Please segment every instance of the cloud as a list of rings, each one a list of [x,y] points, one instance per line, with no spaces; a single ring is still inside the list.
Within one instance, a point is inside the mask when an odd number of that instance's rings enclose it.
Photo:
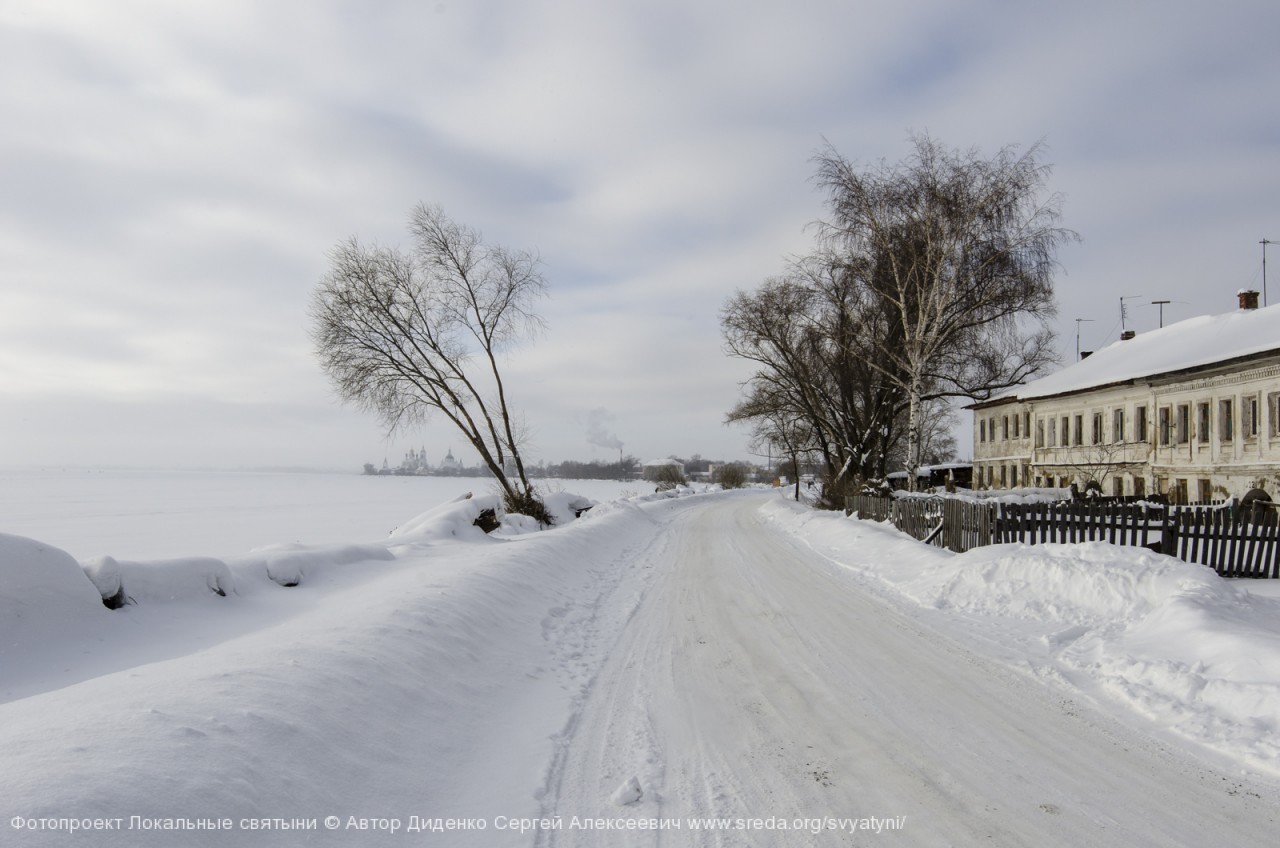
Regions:
[[[377,422],[336,407],[310,352],[305,306],[331,246],[351,235],[386,243],[406,242],[405,216],[416,201],[437,202],[499,243],[540,252],[551,287],[547,335],[511,354],[512,389],[545,458],[573,458],[593,410],[608,410],[607,430],[639,455],[745,455],[746,433],[720,424],[750,368],[722,354],[716,312],[733,290],[753,287],[811,244],[805,225],[823,212],[808,160],[825,138],[855,161],[900,158],[913,128],[960,147],[1047,142],[1053,189],[1066,193],[1065,222],[1086,239],[1063,252],[1061,347],[1074,350],[1074,316],[1092,316],[1101,335],[1118,291],[1185,301],[1186,315],[1227,310],[1232,292],[1257,277],[1261,237],[1280,239],[1280,175],[1273,166],[1280,121],[1266,106],[1280,62],[1267,41],[1280,16],[1269,3],[1024,5],[934,2],[850,5],[840,0],[770,3],[389,2],[89,2],[13,0],[0,7],[0,267],[0,405],[10,409],[12,456],[82,444],[130,457],[172,450],[180,463],[184,431],[205,440],[204,463],[264,454],[364,457],[388,447]],[[463,449],[435,423],[403,439]],[[49,415],[20,412],[82,403],[51,430]],[[196,420],[246,436],[233,445]]]

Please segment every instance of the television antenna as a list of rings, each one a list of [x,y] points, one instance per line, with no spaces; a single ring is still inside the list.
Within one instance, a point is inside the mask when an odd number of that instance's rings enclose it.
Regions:
[[[1263,302],[1264,308],[1267,304],[1266,271],[1266,249],[1267,245],[1276,243],[1264,237],[1260,242],[1262,246],[1263,257],[1262,264],[1263,298]]]
[[[1076,351],[1077,363],[1080,359],[1080,325],[1084,322],[1092,322],[1096,319],[1074,318],[1077,325],[1076,342]]]
[[[1142,296],[1120,296],[1120,311],[1121,327],[1122,333],[1127,329],[1126,322],[1128,311],[1125,301],[1132,299],[1137,299]]]
[[[1159,308],[1159,326],[1163,328],[1163,306],[1172,303],[1184,304],[1187,302],[1181,301],[1174,301],[1166,299],[1164,300],[1152,300],[1149,305],[1157,305]]]

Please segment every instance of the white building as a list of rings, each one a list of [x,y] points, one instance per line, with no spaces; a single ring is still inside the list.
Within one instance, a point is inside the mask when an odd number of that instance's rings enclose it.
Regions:
[[[1275,493],[1280,489],[1280,306],[1257,309],[1257,292],[1239,292],[1241,310],[1223,315],[1198,317],[1119,341],[1056,373],[974,405],[974,487],[1001,488],[1024,485],[1098,487],[1105,495],[1165,495],[1176,503],[1243,496],[1252,487]]]

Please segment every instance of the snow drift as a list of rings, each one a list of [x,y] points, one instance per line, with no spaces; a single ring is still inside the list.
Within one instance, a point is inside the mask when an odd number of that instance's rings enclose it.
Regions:
[[[1280,599],[1252,594],[1249,582],[1222,580],[1211,569],[1140,549],[1099,542],[1036,545],[1010,544],[979,548],[960,555],[922,544],[885,524],[814,511],[776,500],[765,509],[774,522],[805,539],[816,550],[881,589],[938,613],[940,625],[1040,675],[1120,704],[1167,731],[1276,775],[1280,770]]]

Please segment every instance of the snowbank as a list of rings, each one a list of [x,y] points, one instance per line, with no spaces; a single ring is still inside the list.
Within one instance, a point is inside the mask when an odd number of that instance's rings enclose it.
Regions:
[[[492,511],[497,518],[503,514],[501,499],[499,495],[487,495],[475,496],[471,493],[467,493],[451,501],[426,511],[404,523],[392,531],[390,539],[393,553],[400,553],[424,544],[449,540],[480,542],[492,541],[488,535],[475,524],[484,510]]]
[[[1248,583],[1223,580],[1209,569],[1148,551],[1102,543],[991,546],[956,555],[915,541],[887,525],[803,508],[779,499],[765,507],[765,514],[831,559],[892,594],[934,611],[941,627],[982,645],[1011,663],[1123,707],[1163,729],[1272,774],[1280,774],[1280,599],[1251,594]]]
[[[492,817],[494,799],[524,799],[500,811],[514,817],[537,816],[559,739],[594,673],[596,644],[608,646],[634,609],[648,574],[631,553],[651,542],[656,512],[675,511],[683,503],[608,503],[548,532],[495,541],[472,525],[482,510],[498,506],[496,497],[461,498],[403,523],[383,545],[275,546],[224,561],[196,558],[140,563],[101,557],[82,568],[68,554],[30,540],[0,537],[0,737],[6,767],[0,770],[0,829],[14,819],[148,817],[163,819],[381,817]],[[157,831],[74,836],[86,844],[143,846],[176,844],[172,833]],[[280,844],[363,845],[368,833],[320,830],[287,836]],[[112,612],[100,598],[117,578],[129,594],[148,598]],[[23,830],[22,846],[71,844],[64,832]],[[180,844],[226,846],[239,834],[189,831]],[[486,834],[485,845],[528,844],[528,835],[514,831]],[[268,582],[301,577],[297,590]],[[25,654],[22,640],[38,642],[39,654]],[[459,789],[483,784],[490,792],[466,794]]]
[[[102,597],[86,574],[69,554],[40,542],[22,537],[0,534],[0,647],[17,655],[37,644],[66,632],[78,632],[85,619],[99,619],[110,614],[103,605]]]
[[[265,546],[245,556],[234,559],[231,564],[234,572],[262,572],[274,583],[287,587],[299,586],[306,578],[333,569],[352,565],[357,563],[394,560],[394,556],[386,546],[378,544],[356,544],[312,547],[299,544]]]

